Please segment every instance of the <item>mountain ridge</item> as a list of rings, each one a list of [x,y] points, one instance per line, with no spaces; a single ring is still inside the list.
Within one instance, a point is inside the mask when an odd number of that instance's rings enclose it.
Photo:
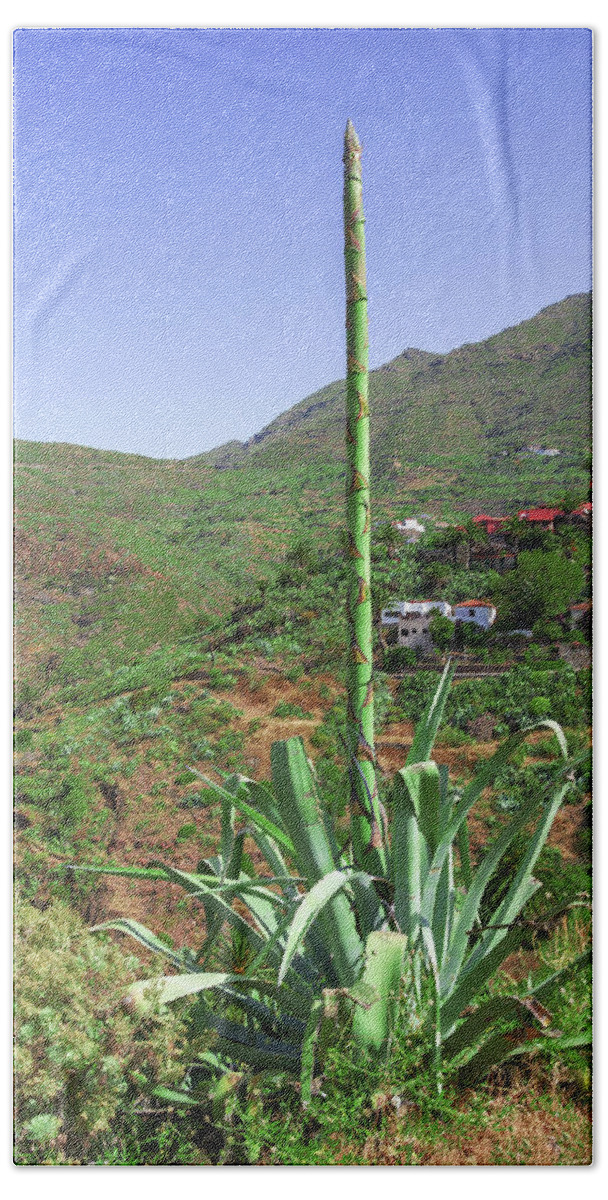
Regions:
[[[439,430],[459,442],[461,452],[473,451],[480,436],[494,442],[490,452],[516,453],[528,441],[557,437],[563,441],[560,452],[584,451],[590,408],[591,294],[578,292],[540,310],[534,317],[505,329],[480,342],[466,343],[442,355],[409,347],[393,359],[370,372],[370,402],[372,406],[372,461],[376,474],[391,471],[391,463],[404,458],[413,465],[443,452],[435,443]],[[234,440],[182,461],[223,468],[271,464],[277,453],[285,461],[311,449],[311,440],[342,458],[344,378],[326,385],[285,411],[244,442]],[[403,422],[401,436],[396,425]]]

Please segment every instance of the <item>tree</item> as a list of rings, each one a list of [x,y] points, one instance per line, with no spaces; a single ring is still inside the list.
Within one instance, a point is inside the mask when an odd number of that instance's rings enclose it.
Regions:
[[[505,628],[531,628],[538,621],[563,614],[570,604],[576,601],[584,585],[584,571],[577,561],[565,557],[561,552],[554,550],[547,553],[540,550],[520,552],[516,569],[499,578],[494,594],[500,625]]]
[[[446,616],[436,611],[429,624],[429,632],[434,646],[440,653],[444,653],[452,642],[454,631],[454,623]]]

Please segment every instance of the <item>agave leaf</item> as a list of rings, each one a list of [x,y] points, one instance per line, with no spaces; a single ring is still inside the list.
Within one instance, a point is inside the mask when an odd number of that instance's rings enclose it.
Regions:
[[[225,1018],[216,1016],[207,1006],[198,1013],[202,1028],[213,1030],[218,1036],[216,1049],[232,1061],[244,1062],[265,1070],[299,1071],[301,1055],[301,1043],[294,1044],[267,1037],[247,1025],[238,1024]]]
[[[236,1006],[248,1019],[250,1025],[254,1022],[261,1027],[261,1031],[272,1037],[285,1037],[301,1041],[307,1022],[284,1012],[277,1011],[261,1001],[258,998],[229,987],[224,987],[220,993],[229,1006]]]
[[[301,1090],[301,1106],[305,1109],[311,1100],[312,1082],[314,1074],[315,1049],[319,1034],[324,1008],[324,1002],[322,997],[317,997],[312,1005],[302,1041],[300,1078]]]
[[[577,956],[564,967],[553,973],[528,990],[527,994],[535,997],[546,996],[550,995],[554,988],[578,968],[590,965],[592,960],[592,950],[588,948]]]
[[[571,786],[571,782],[567,782],[554,797],[551,803],[542,815],[535,831],[519,864],[517,871],[505,897],[490,919],[489,925],[507,925],[517,917],[523,905],[523,891],[531,875],[532,870],[545,843],[558,810]],[[498,937],[501,931],[495,931],[494,937]]]
[[[227,972],[196,972],[171,976],[161,976],[155,979],[139,981],[129,987],[127,995],[138,1005],[145,1001],[146,993],[153,986],[161,1003],[167,1004],[187,996],[216,991],[238,1004],[243,1003],[243,1011],[249,1011],[254,1015],[259,1015],[272,1022],[291,1019],[296,1022],[290,1026],[294,1031],[303,1032],[310,1008],[311,1000],[297,995],[290,986],[279,987],[270,981],[254,978],[247,978],[240,974]],[[251,1007],[249,994],[240,994],[237,988],[245,992],[254,991],[267,996],[285,1010],[284,1014],[274,1014],[266,1006]]]
[[[417,725],[412,745],[406,761],[408,765],[424,762],[429,759],[443,714],[455,669],[450,660],[448,660],[431,703]]]
[[[296,737],[273,743],[271,750],[271,761],[274,790],[279,799],[282,820],[293,844],[298,868],[313,883],[336,868],[321,816],[321,809],[314,779],[302,739]]]
[[[407,936],[390,931],[376,931],[370,933],[366,941],[365,962],[360,983],[376,996],[370,1005],[356,1004],[353,1018],[353,1035],[356,1043],[363,1051],[378,1054],[386,1051],[390,1036],[395,1028],[398,1010],[401,979],[407,946]]]
[[[441,1027],[443,1036],[447,1039],[453,1030],[455,1023],[462,1012],[470,1003],[507,957],[518,950],[526,934],[525,927],[516,927],[506,933],[504,940],[487,953],[466,975],[461,974],[459,981],[449,997],[441,1002]]]
[[[521,1030],[516,1030],[505,1033],[499,1033],[490,1038],[458,1071],[458,1084],[463,1087],[470,1087],[475,1085],[494,1067],[498,1065],[520,1049]],[[531,1045],[528,1043],[526,1049]]]
[[[350,872],[332,871],[317,882],[304,897],[298,907],[290,928],[278,978],[279,985],[282,982],[298,948],[306,936],[312,924],[336,896],[355,879],[369,879],[365,872]],[[353,965],[353,983],[356,976],[359,960],[354,960]]]
[[[201,899],[205,905],[205,912],[209,914],[211,919],[208,923],[209,932],[199,956],[203,960],[207,955],[213,942],[218,935],[223,923],[227,923],[242,933],[254,952],[258,953],[265,944],[268,937],[272,930],[267,929],[261,916],[255,916],[257,928],[253,927],[214,890],[201,888],[196,897]]]
[[[271,748],[271,762],[275,794],[279,797],[282,819],[295,848],[295,861],[297,868],[312,884],[340,873],[335,871],[333,854],[320,813],[320,804],[313,775],[301,737],[275,742]],[[330,953],[337,980],[343,986],[349,987],[355,980],[363,950],[363,946],[357,930],[354,914],[346,897],[338,894],[340,889],[336,889],[328,910],[322,913],[319,929],[326,951]]]
[[[166,1101],[172,1104],[194,1107],[199,1106],[203,1099],[196,1099],[189,1093],[161,1086],[155,1088],[151,1093],[153,1097]]]
[[[452,931],[455,908],[455,893],[453,869],[453,855],[451,847],[439,879],[433,916],[433,923],[432,928],[434,943],[437,949],[438,964],[443,967],[448,954]]]
[[[159,860],[152,860],[155,866],[162,868],[168,881],[178,884],[187,892],[191,895],[195,896],[200,892],[203,887],[209,890],[209,885],[203,882],[203,877],[196,875],[192,873],[183,871]]]
[[[236,894],[242,903],[247,906],[258,926],[263,929],[269,937],[276,931],[279,921],[276,911],[277,907],[284,912],[285,902],[282,897],[266,889],[262,892],[256,889],[250,889],[246,886],[237,890]]]
[[[468,826],[465,818],[460,825],[457,835],[457,842],[460,860],[460,865],[462,878],[464,885],[467,890],[470,888],[472,880],[472,873],[470,855],[470,847]]]
[[[371,932],[379,930],[385,922],[387,913],[379,899],[372,880],[368,878],[367,880],[354,880],[352,886],[354,902],[362,938],[366,939]]]
[[[479,942],[473,949],[467,962],[466,971],[470,970],[477,962],[483,956],[505,937],[505,928],[518,916],[529,897],[529,889],[531,878],[531,872],[550,831],[554,818],[571,784],[567,782],[557,793],[548,807],[542,814],[525,853],[504,899],[490,918],[488,925],[499,927],[484,932]],[[515,822],[520,829],[522,821]]]
[[[236,876],[240,873],[240,864],[242,856],[244,837],[241,837],[239,847],[236,846],[235,823],[236,810],[231,796],[223,796],[221,802],[220,856],[222,863],[222,870],[221,877],[223,882],[227,875],[235,876],[231,870],[233,854],[236,848],[235,863],[237,865]]]
[[[421,850],[422,836],[419,829],[417,816],[406,781],[401,771],[395,775],[393,790],[392,852],[391,857],[393,872],[395,918],[399,929],[409,937],[411,945],[416,941],[419,927],[421,900]]]
[[[279,848],[271,837],[258,828],[251,830],[251,835],[275,875],[273,882],[280,883],[285,896],[290,900],[298,902],[300,894],[297,884],[303,881],[303,877],[290,875],[287,866]]]
[[[538,805],[538,797],[532,797],[514,817],[487,852],[477,869],[471,886],[455,921],[448,957],[441,973],[441,993],[443,998],[447,997],[456,983],[469,945],[468,938],[478,914],[479,907],[484,891],[498,864],[516,835],[528,822],[533,811]],[[488,944],[483,936],[468,961],[469,970],[487,952]],[[489,940],[493,944],[505,937],[506,929],[495,931]]]
[[[553,1039],[549,1042],[544,1038],[526,1044],[512,1051],[510,1057],[533,1051],[539,1049],[546,1049],[549,1043],[553,1051],[592,1045],[593,1041],[592,1029],[589,1029],[579,1034],[571,1035]]]
[[[76,864],[60,864],[55,870],[66,870],[118,876],[122,876],[162,881],[167,879],[165,871],[159,868],[143,868],[121,867],[95,866],[83,866]]]
[[[560,746],[565,743],[559,726],[553,721],[543,721],[536,725],[512,734],[497,750],[476,773],[472,781],[464,788],[461,798],[454,807],[449,823],[442,836],[433,858],[423,890],[421,913],[427,920],[432,921],[437,886],[446,857],[466,818],[469,811],[485,789],[493,784],[499,772],[507,762],[512,753],[522,743],[532,730],[542,726],[548,726],[561,734]],[[562,769],[562,775],[570,772],[573,764],[565,762]],[[538,805],[548,789],[543,789],[535,800]]]
[[[424,761],[401,769],[398,773],[403,779],[408,790],[417,818],[419,828],[427,844],[430,860],[437,845],[440,829],[441,791],[441,780],[438,765],[431,761]]]
[[[233,804],[246,816],[250,819],[253,824],[265,832],[287,851],[291,856],[295,853],[293,845],[290,839],[279,826],[248,803],[238,794],[232,795],[202,774],[194,769],[189,769],[205,783],[207,787],[215,791],[222,798],[228,797]]]
[[[151,931],[137,921],[127,918],[119,918],[90,927],[90,932],[115,930],[115,931],[127,933],[150,951],[161,954],[169,960],[175,967],[182,968],[187,963],[183,952],[174,951]]]
[[[459,1083],[465,1086],[472,1086],[485,1076],[491,1068],[512,1057],[528,1054],[540,1049],[546,1049],[549,1044],[554,1051],[592,1044],[592,1035],[590,1030],[577,1035],[555,1037],[550,1035],[550,1031],[539,1037],[533,1037],[533,1027],[529,1024],[526,1028],[526,1035],[522,1041],[520,1028],[506,1033],[498,1034],[488,1040],[473,1057],[462,1066],[458,1074]]]
[[[535,1017],[544,1028],[546,1022],[536,1015],[529,1001],[513,996],[493,997],[482,1004],[443,1042],[443,1051],[445,1056],[454,1057],[465,1050],[474,1046],[491,1025],[498,1021],[523,1024],[525,1028],[530,1026],[530,1018]]]

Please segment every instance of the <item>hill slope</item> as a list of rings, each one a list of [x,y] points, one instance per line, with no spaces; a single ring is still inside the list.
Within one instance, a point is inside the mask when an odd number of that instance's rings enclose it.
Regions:
[[[590,390],[590,295],[580,293],[544,309],[535,317],[477,344],[465,345],[443,356],[410,349],[370,374],[372,461],[377,494],[420,482],[420,472],[440,469],[445,484],[444,472],[474,471],[476,492],[489,490],[481,478],[486,471],[513,475],[513,459],[530,443],[560,450],[561,468],[582,466],[589,450]],[[246,443],[231,442],[189,461],[219,467],[286,467],[314,453],[315,459],[343,460],[343,418],[345,382],[341,380],[327,386],[284,413]],[[459,499],[473,500],[456,488]]]

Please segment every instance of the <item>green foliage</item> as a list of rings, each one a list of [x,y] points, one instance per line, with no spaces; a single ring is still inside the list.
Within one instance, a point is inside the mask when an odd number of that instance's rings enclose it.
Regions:
[[[532,628],[535,623],[564,613],[570,604],[577,600],[584,583],[584,571],[577,561],[566,558],[558,549],[547,552],[540,550],[529,550],[519,554],[516,569],[501,576],[494,591],[494,598],[498,611],[500,625],[505,628]]]
[[[314,720],[314,714],[308,711],[302,709],[299,705],[286,701],[281,701],[275,707],[271,715],[278,718],[286,718],[293,717],[301,719]]]
[[[184,1073],[184,1026],[176,1010],[161,1009],[152,996],[144,1016],[124,1001],[128,989],[136,977],[138,962],[104,939],[91,935],[68,906],[55,902],[43,912],[28,904],[19,904],[16,915],[15,981],[16,993],[15,1074],[16,1122],[16,1161],[22,1164],[85,1163],[112,1152],[115,1123],[132,1124],[132,1108],[139,1099],[150,1097],[156,1085],[176,1085]]]
[[[482,679],[457,681],[448,698],[446,706],[446,721],[455,728],[465,731],[472,720],[489,712],[494,715],[502,733],[531,724],[536,719],[535,702],[540,696],[549,702],[552,717],[567,728],[581,729],[589,724],[589,672],[576,672],[560,660],[534,662],[534,656],[524,664],[520,664],[498,676]],[[437,684],[438,675],[433,672],[420,672],[401,682],[397,693],[398,703],[406,719],[418,721]]]
[[[545,779],[517,802],[513,815],[471,873],[466,818],[475,803],[500,777],[524,743],[525,733],[516,733],[483,765],[461,794],[448,789],[447,775],[429,760],[448,695],[451,671],[447,667],[432,701],[419,722],[407,766],[397,773],[389,801],[389,825],[377,830],[387,864],[386,878],[371,878],[340,843],[331,812],[321,799],[300,738],[272,745],[272,784],[260,784],[235,775],[221,785],[205,781],[222,805],[222,835],[218,855],[205,860],[207,873],[191,875],[166,865],[153,870],[182,887],[205,908],[207,937],[198,951],[172,951],[144,927],[125,920],[108,923],[168,957],[180,974],[155,981],[165,1003],[186,995],[198,996],[193,1023],[199,1034],[216,1035],[214,1045],[226,1067],[238,1063],[301,1074],[303,1100],[309,1096],[316,1055],[322,1053],[327,1022],[341,1013],[329,996],[338,995],[347,1003],[346,1018],[361,1049],[387,1053],[393,1024],[394,964],[408,947],[408,1001],[413,1028],[424,1028],[433,1057],[436,1087],[441,1091],[443,1071],[464,1070],[470,1080],[482,1075],[507,1055],[520,1052],[533,1026],[525,996],[483,1001],[478,1015],[461,1022],[461,1014],[478,996],[502,962],[524,939],[521,912],[539,886],[532,873],[556,813],[570,787],[572,764],[557,761],[538,766]],[[225,922],[241,943],[238,974],[205,970]],[[257,875],[242,851],[248,833],[265,859],[269,875]],[[375,961],[377,934],[391,932],[401,941]],[[526,829],[523,851],[505,868],[507,853]],[[567,749],[560,728],[547,721],[563,754]],[[130,991],[136,1003],[141,1003],[145,982]],[[460,859],[461,887],[455,885],[455,853]],[[236,818],[247,818],[247,827],[237,832]],[[297,874],[289,873],[285,855]]]
[[[436,611],[429,624],[429,632],[434,645],[442,653],[446,651],[452,642],[454,635],[454,623],[447,617]]]
[[[400,646],[389,646],[384,650],[383,663],[386,670],[390,672],[402,669],[415,667],[417,660],[416,652],[412,648]]]

